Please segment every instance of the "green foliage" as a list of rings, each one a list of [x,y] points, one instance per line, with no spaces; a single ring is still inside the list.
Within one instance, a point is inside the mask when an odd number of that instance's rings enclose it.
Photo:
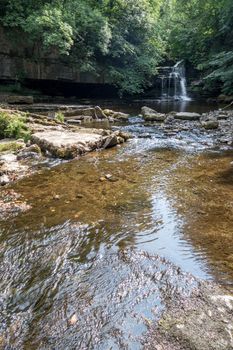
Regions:
[[[65,119],[64,116],[65,115],[61,112],[57,112],[59,113],[56,113],[55,117],[55,121],[63,123]]]
[[[82,72],[90,72],[98,76],[104,74],[108,80],[118,87],[121,93],[138,93],[150,84],[151,79],[156,73],[156,67],[160,65],[163,60],[185,60],[197,68],[202,67],[201,74],[206,77],[207,84],[214,81],[222,85],[224,91],[232,94],[232,60],[225,61],[224,56],[231,57],[233,42],[233,0],[227,0],[102,0],[1,0],[0,13],[0,21],[4,26],[13,27],[25,32],[35,48],[36,58],[40,59],[45,52],[47,56],[59,57],[68,64],[75,66]]]
[[[170,27],[169,45],[169,53],[170,57],[179,59],[182,58],[193,64],[196,68],[200,70],[206,84],[206,86],[209,90],[214,89],[218,86],[221,86],[223,92],[229,94],[233,94],[233,56],[232,52],[233,44],[233,4],[232,0],[205,0],[192,0],[188,1],[182,0],[174,0],[172,11],[172,19]]]
[[[15,139],[23,138],[26,142],[30,137],[30,133],[25,123],[25,118],[20,115],[11,115],[6,112],[0,112],[0,139],[5,138],[17,138]]]
[[[81,72],[87,71],[99,75],[105,71],[109,81],[119,87],[122,93],[126,92],[130,93],[139,92],[150,82],[150,78],[155,74],[158,64],[165,52],[166,44],[163,23],[160,17],[160,12],[165,0],[101,0],[97,1],[91,0],[36,0],[2,0],[0,12],[0,20],[4,26],[19,28],[26,32],[37,48],[37,54],[46,50],[48,54],[59,55],[69,63],[78,67]]]
[[[201,70],[209,69],[210,73],[204,77],[208,84],[213,84],[213,82],[221,82],[222,84],[222,91],[226,94],[233,94],[233,51],[230,51],[226,52],[221,52],[215,55],[208,61],[204,64],[198,65]]]

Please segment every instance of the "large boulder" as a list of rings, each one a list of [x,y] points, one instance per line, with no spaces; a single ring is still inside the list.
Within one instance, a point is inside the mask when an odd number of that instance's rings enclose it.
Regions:
[[[74,158],[82,154],[92,151],[96,149],[105,148],[109,148],[115,146],[120,143],[122,138],[123,142],[127,140],[129,136],[128,134],[118,132],[114,133],[108,130],[104,130],[90,129],[80,128],[73,132],[68,130],[50,130],[39,132],[34,133],[31,138],[31,141],[39,146],[42,151],[51,153],[53,156],[61,158],[68,159]]]
[[[144,106],[141,110],[141,114],[142,114],[146,122],[147,121],[155,121],[162,122],[166,119],[166,115],[158,112],[148,107]]]
[[[185,112],[178,112],[180,113],[176,113],[174,116],[175,119],[186,120],[190,121],[199,120],[201,116],[199,113]]]
[[[50,152],[53,156],[61,158],[68,159],[77,157],[77,156],[101,147],[103,144],[103,136],[99,134],[92,133],[87,130],[84,132],[59,131],[55,130],[56,131],[48,130],[50,131],[40,132],[33,134],[31,138],[32,142],[36,144],[40,147],[42,151],[46,152],[46,151]]]

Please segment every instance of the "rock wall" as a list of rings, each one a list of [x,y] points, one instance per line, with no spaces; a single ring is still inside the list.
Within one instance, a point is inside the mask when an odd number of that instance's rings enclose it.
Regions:
[[[37,43],[29,40],[26,34],[14,29],[10,29],[0,26],[0,80],[15,80],[22,79],[45,80],[63,81],[77,83],[81,83],[104,84],[109,82],[106,76],[102,74],[98,77],[92,74],[86,73],[80,73],[77,66],[63,59],[61,59],[56,51],[46,55],[40,51],[42,50]]]

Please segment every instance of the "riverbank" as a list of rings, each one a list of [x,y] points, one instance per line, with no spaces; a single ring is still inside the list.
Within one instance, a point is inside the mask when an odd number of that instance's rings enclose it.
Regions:
[[[43,162],[52,157],[63,159],[72,159],[94,150],[110,148],[123,143],[128,140],[129,136],[127,133],[119,131],[114,132],[110,130],[88,128],[72,125],[86,118],[97,121],[102,120],[114,120],[114,118],[119,118],[119,113],[107,110],[108,116],[106,116],[100,107],[72,109],[71,107],[67,107],[65,112],[62,108],[58,110],[53,110],[52,115],[48,116],[29,112],[23,112],[18,109],[9,109],[9,106],[3,106],[0,110],[0,115],[1,123],[0,127],[2,136],[15,136],[19,139],[2,139],[0,142],[0,153],[1,167],[0,184],[5,185],[22,177],[32,172],[35,167],[35,163]],[[66,119],[68,115],[72,117],[71,123]]]

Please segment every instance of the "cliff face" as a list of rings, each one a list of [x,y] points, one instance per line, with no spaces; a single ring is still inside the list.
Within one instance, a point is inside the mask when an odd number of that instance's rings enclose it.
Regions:
[[[81,83],[104,84],[108,82],[103,73],[100,77],[96,77],[95,75],[87,73],[80,73],[77,66],[60,58],[56,52],[48,54],[42,53],[37,43],[33,42],[28,39],[26,34],[13,29],[4,28],[0,26],[0,80],[14,80],[21,79],[46,80],[63,81],[77,83]]]

